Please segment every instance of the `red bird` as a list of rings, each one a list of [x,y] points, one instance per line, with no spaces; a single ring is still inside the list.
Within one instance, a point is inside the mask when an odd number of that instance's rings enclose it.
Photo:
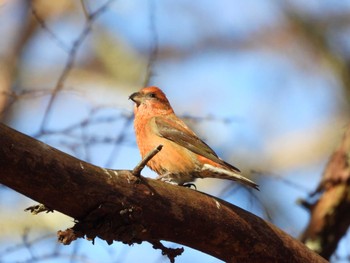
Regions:
[[[163,149],[148,162],[148,166],[160,176],[157,179],[174,184],[183,185],[188,182],[192,182],[197,178],[205,178],[209,177],[232,180],[252,187],[258,190],[258,185],[252,181],[242,176],[240,170],[219,158],[215,152],[204,142],[179,118],[175,114],[165,94],[158,87],[146,87],[134,93],[128,98],[135,102],[134,111],[135,116],[134,125],[136,135],[136,139],[142,158],[159,145],[163,145]]]

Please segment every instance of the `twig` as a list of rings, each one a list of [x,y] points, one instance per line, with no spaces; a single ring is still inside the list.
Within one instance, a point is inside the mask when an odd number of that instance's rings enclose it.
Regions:
[[[162,149],[163,145],[158,145],[158,146],[148,153],[141,161],[132,171],[132,174],[137,177],[140,177],[140,173],[142,170],[153,157]]]
[[[152,78],[154,74],[153,70],[155,62],[156,62],[158,51],[158,35],[155,20],[156,6],[154,0],[150,0],[148,1],[149,7],[149,29],[151,33],[151,48],[150,52],[146,69],[146,74],[143,85],[144,87],[149,86],[151,79]]]
[[[294,189],[304,192],[308,193],[312,190],[308,187],[306,187],[301,184],[294,182],[291,180],[285,178],[280,175],[269,172],[261,171],[252,169],[251,172],[253,174],[270,179],[276,180],[280,181],[286,185]]]
[[[94,12],[89,15],[86,21],[83,29],[78,37],[74,42],[68,54],[68,59],[64,68],[58,80],[50,98],[41,124],[40,131],[44,132],[52,110],[53,105],[57,95],[64,85],[64,83],[72,69],[76,59],[78,51],[84,41],[92,29],[92,25],[99,15],[104,12],[113,0],[108,0],[107,2]]]
[[[89,19],[90,13],[88,8],[87,5],[84,0],[81,0],[81,4],[84,14],[87,19]]]
[[[114,141],[114,145],[105,164],[105,167],[110,167],[118,154],[120,150],[120,145],[125,139],[127,135],[127,131],[129,131],[129,127],[133,122],[133,114],[128,114],[130,115],[125,118],[125,121],[122,128],[121,127],[120,132]]]
[[[32,14],[38,23],[54,41],[56,41],[57,44],[64,52],[69,53],[70,53],[70,48],[54,33],[46,24],[44,20],[38,13],[33,4],[32,3],[31,8]]]
[[[162,251],[162,255],[164,255],[168,257],[171,263],[174,263],[175,261],[175,257],[179,256],[184,252],[184,248],[170,248],[166,247],[159,241],[149,241],[153,246],[154,249],[159,249]]]

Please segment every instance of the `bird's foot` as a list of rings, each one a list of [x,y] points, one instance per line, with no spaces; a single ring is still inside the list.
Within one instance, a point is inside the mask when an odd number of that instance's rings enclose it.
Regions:
[[[196,191],[197,189],[197,188],[195,184],[191,183],[187,183],[182,185],[184,187],[190,188],[190,190],[192,186]]]
[[[184,176],[180,174],[175,174],[173,173],[167,172],[163,174],[158,176],[156,179],[161,181],[164,182],[189,188],[193,188],[192,187],[196,190],[197,190],[196,185],[192,183],[187,183],[185,182],[193,181],[193,178],[191,177],[187,178],[184,178]]]

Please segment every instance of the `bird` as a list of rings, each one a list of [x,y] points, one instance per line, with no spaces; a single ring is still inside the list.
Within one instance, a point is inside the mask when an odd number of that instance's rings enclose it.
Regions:
[[[134,128],[136,137],[136,141],[142,158],[158,146],[163,146],[161,151],[148,161],[147,166],[158,174],[157,179],[165,182],[182,186],[190,185],[198,178],[215,178],[232,180],[253,188],[259,190],[259,186],[254,182],[242,175],[239,169],[223,160],[180,119],[175,113],[166,96],[162,90],[155,86],[142,88],[128,97],[134,102]]]

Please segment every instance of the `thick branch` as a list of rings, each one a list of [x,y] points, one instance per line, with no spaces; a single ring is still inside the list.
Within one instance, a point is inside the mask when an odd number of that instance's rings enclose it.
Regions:
[[[17,191],[49,207],[75,218],[79,222],[73,229],[77,233],[92,238],[99,237],[110,243],[114,240],[122,241],[126,243],[149,241],[156,245],[158,240],[166,240],[189,246],[214,256],[227,262],[283,262],[287,259],[292,262],[326,262],[298,241],[289,236],[273,225],[235,206],[211,196],[187,188],[171,185],[160,181],[143,178],[140,182],[130,171],[123,170],[117,171],[100,168],[77,159],[0,124],[0,182]]]

